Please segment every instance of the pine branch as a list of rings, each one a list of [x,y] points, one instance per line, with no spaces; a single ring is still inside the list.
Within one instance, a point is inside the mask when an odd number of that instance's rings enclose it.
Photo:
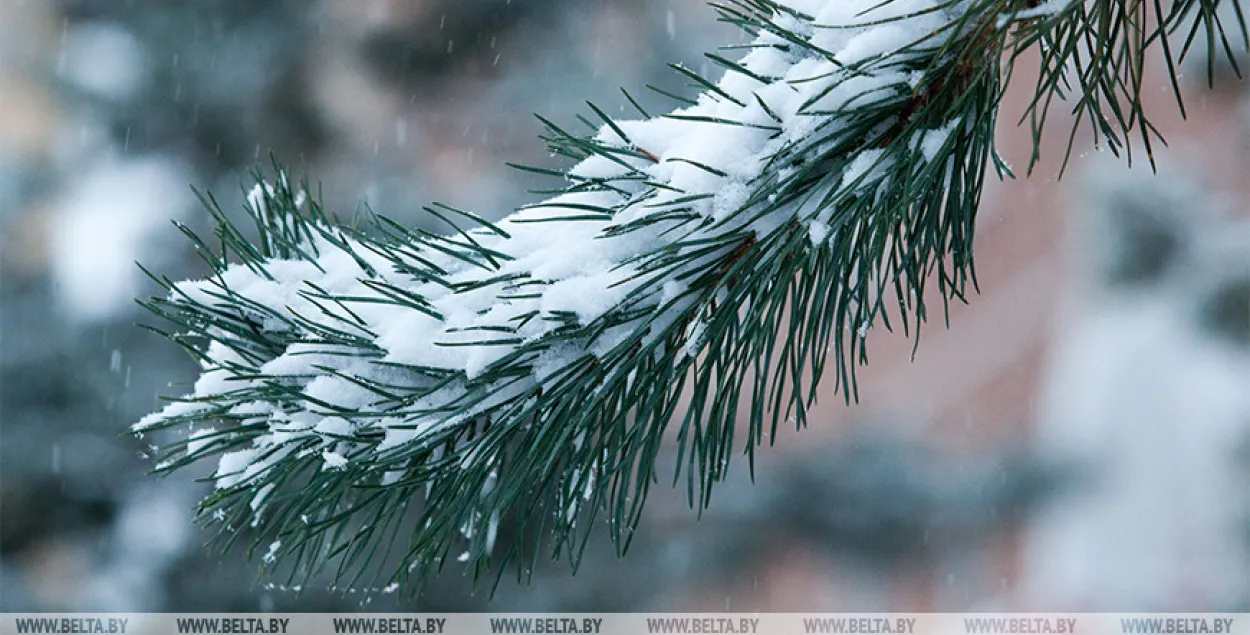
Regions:
[[[213,271],[205,280],[176,283],[153,275],[167,294],[144,303],[203,367],[193,392],[136,425],[139,433],[176,429],[186,436],[165,446],[158,473],[216,459],[215,491],[201,506],[202,517],[231,529],[252,524],[267,562],[289,562],[300,576],[327,571],[350,580],[371,569],[410,588],[456,555],[480,573],[514,561],[520,568],[548,549],[577,561],[592,523],[606,520],[619,550],[627,547],[650,487],[668,469],[655,461],[666,430],[675,426],[678,454],[674,484],[684,470],[691,504],[705,506],[737,450],[752,456],[786,421],[801,428],[826,374],[849,402],[856,394],[855,366],[868,360],[863,335],[877,323],[916,334],[928,315],[925,286],[936,281],[944,307],[974,286],[972,249],[977,207],[988,168],[1009,173],[992,149],[997,107],[1013,62],[1025,48],[1044,44],[1043,73],[1031,112],[1038,135],[1053,99],[1070,90],[1113,150],[1133,128],[1154,134],[1141,111],[1141,56],[1189,19],[1210,25],[1214,0],[1179,0],[1156,31],[1143,27],[1143,2],[1040,3],[1009,0],[725,0],[716,10],[755,37],[742,59],[708,55],[726,74],[716,83],[677,67],[700,93],[666,116],[652,117],[626,92],[643,121],[614,120],[590,104],[597,134],[584,138],[542,119],[551,151],[576,163],[569,170],[525,169],[564,178],[559,192],[496,223],[443,204],[425,209],[450,230],[439,236],[374,215],[358,226],[340,223],[276,167],[276,183],[259,178],[246,210],[253,228],[233,225],[209,195],[202,197],[218,223],[211,242],[185,231]],[[501,521],[515,528],[507,541],[497,538]],[[737,421],[740,403],[750,404],[748,421]]]

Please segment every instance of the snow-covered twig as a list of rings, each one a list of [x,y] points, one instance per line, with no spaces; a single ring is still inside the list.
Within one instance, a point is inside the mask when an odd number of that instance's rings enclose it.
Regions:
[[[270,544],[266,562],[287,556],[313,570],[337,554],[347,566],[397,551],[406,562],[395,578],[442,563],[464,538],[472,561],[484,567],[493,553],[501,516],[520,528],[498,558],[508,559],[546,539],[576,555],[587,520],[606,512],[621,545],[627,542],[651,481],[663,430],[677,425],[680,462],[688,464],[692,501],[705,505],[732,452],[739,401],[751,403],[745,447],[751,452],[786,418],[802,425],[830,356],[835,388],[853,397],[855,364],[867,360],[862,333],[893,309],[904,330],[920,327],[926,283],[936,280],[944,300],[963,297],[971,275],[974,218],[985,173],[997,163],[992,148],[1002,52],[1013,24],[999,23],[1008,3],[929,0],[731,0],[718,7],[723,19],[756,35],[742,58],[708,55],[726,73],[717,83],[676,67],[703,92],[666,116],[652,116],[628,94],[641,119],[617,121],[591,105],[599,130],[585,138],[544,120],[551,150],[576,162],[563,176],[563,191],[494,223],[444,204],[427,208],[450,232],[440,237],[375,216],[365,229],[343,227],[279,172],[276,182],[257,185],[247,211],[262,235],[253,243],[217,209],[220,254],[192,234],[215,273],[205,280],[165,284],[170,295],[148,302],[204,366],[193,392],[137,424],[136,430],[185,429],[186,441],[168,446],[167,469],[216,456],[216,492],[204,505],[235,526],[264,517],[256,544]],[[395,546],[409,503],[419,509],[419,529]]]

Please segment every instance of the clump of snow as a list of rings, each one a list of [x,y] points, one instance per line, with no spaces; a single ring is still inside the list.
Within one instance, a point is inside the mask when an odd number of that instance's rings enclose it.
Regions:
[[[688,285],[684,281],[669,280],[664,282],[661,288],[661,294],[659,300],[661,306],[666,305],[680,296],[688,290]]]
[[[267,202],[279,194],[277,188],[273,185],[265,183],[257,183],[247,194],[245,198],[248,207],[265,215],[271,211]],[[293,204],[298,208],[303,207],[307,200],[307,192],[301,189],[294,193]],[[283,188],[291,188],[285,172],[279,175],[279,182]]]
[[[704,338],[708,324],[704,319],[693,319],[687,326],[685,333],[685,343],[682,350],[682,354],[686,357],[695,357],[702,348],[704,344]]]
[[[249,503],[252,510],[257,513],[263,509],[268,497],[273,491],[275,486],[272,482],[263,486],[258,490]]]
[[[819,221],[813,220],[808,222],[807,226],[809,239],[813,247],[818,247],[824,244],[824,243],[831,233],[831,228],[826,224]]]
[[[597,319],[619,304],[623,288],[618,284],[628,275],[628,271],[604,271],[588,275],[582,275],[555,282],[548,286],[544,293],[542,309],[548,311],[570,311],[577,314],[581,323],[588,324]]]
[[[944,125],[936,129],[925,131],[920,135],[919,147],[920,151],[926,162],[932,163],[949,139],[956,126],[961,122],[957,119],[948,122]]]
[[[861,152],[850,164],[843,173],[842,183],[844,188],[853,186],[862,181],[870,181],[882,168],[884,150],[876,149]]]
[[[280,549],[282,544],[281,540],[274,540],[268,547],[267,552],[263,555],[262,560],[267,564],[272,564],[276,562],[278,550]]]
[[[251,448],[222,454],[219,460],[219,464],[214,476],[217,480],[217,488],[229,488],[236,484],[243,479],[243,475],[259,452],[255,448]]]
[[[533,366],[533,372],[536,379],[542,381],[550,377],[556,373],[566,368],[585,353],[585,349],[573,343],[565,343],[548,348],[539,355]]]
[[[492,552],[497,538],[499,525],[499,516],[498,512],[494,512],[491,516],[488,524],[485,542],[485,551],[488,553]]]
[[[187,454],[191,455],[196,454],[206,447],[212,441],[212,437],[217,431],[213,428],[202,428],[193,430],[189,436],[186,449]]]
[[[324,451],[321,456],[326,469],[344,469],[348,462],[346,458],[336,452],[330,451]]]
[[[727,217],[739,210],[751,194],[751,190],[744,182],[732,181],[723,185],[716,195],[713,213],[713,218],[720,219]]]
[[[352,426],[350,422],[340,417],[325,417],[318,422],[314,428],[316,432],[323,435],[344,437],[349,435],[352,431]]]

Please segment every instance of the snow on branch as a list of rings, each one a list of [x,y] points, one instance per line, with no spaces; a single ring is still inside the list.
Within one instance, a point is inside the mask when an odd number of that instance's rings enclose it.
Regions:
[[[575,161],[567,172],[525,168],[563,178],[563,191],[494,223],[444,204],[426,208],[448,231],[440,236],[375,216],[361,228],[338,223],[281,172],[248,195],[247,214],[260,237],[252,241],[205,196],[217,220],[216,250],[185,228],[214,272],[203,280],[176,283],[157,277],[169,294],[147,303],[203,366],[193,391],[135,425],[139,433],[176,430],[158,470],[214,459],[216,491],[202,506],[206,518],[258,527],[257,545],[272,545],[265,562],[286,560],[311,573],[337,556],[343,568],[397,556],[408,565],[388,574],[395,582],[441,565],[453,551],[478,566],[532,556],[543,542],[576,556],[592,519],[606,513],[618,544],[625,545],[658,467],[654,460],[665,428],[674,426],[693,501],[705,505],[734,448],[739,401],[751,404],[743,446],[751,453],[788,418],[802,425],[822,374],[849,400],[855,393],[854,367],[867,359],[862,336],[877,321],[912,331],[925,319],[925,285],[936,281],[943,299],[961,299],[970,280],[974,218],[987,167],[1004,169],[991,149],[1008,15],[1019,8],[1004,0],[729,0],[718,6],[722,19],[755,35],[745,54],[708,54],[726,72],[716,83],[677,66],[678,75],[702,91],[669,114],[654,117],[626,93],[641,119],[616,121],[591,104],[601,128],[588,138],[543,120],[552,152]],[[502,517],[518,528],[501,554],[496,543]]]

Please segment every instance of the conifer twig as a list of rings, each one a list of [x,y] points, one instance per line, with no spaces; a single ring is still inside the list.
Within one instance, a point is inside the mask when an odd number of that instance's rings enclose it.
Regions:
[[[975,218],[987,170],[1009,173],[992,149],[997,110],[1012,65],[1027,48],[1042,44],[1042,73],[1029,114],[1038,136],[1054,98],[1072,92],[1078,113],[1116,150],[1133,129],[1151,139],[1140,96],[1143,59],[1128,64],[1122,56],[1161,47],[1173,70],[1167,36],[1188,23],[1222,38],[1225,26],[1211,19],[1216,0],[1177,0],[1169,12],[1137,0],[886,0],[723,0],[716,10],[756,38],[740,60],[709,54],[727,72],[718,83],[678,69],[701,92],[695,100],[669,93],[681,107],[653,118],[626,92],[644,121],[615,120],[591,104],[601,129],[587,138],[542,119],[551,151],[574,162],[569,170],[525,169],[565,177],[563,191],[495,223],[445,204],[425,208],[449,230],[439,236],[377,216],[360,228],[340,223],[277,168],[273,184],[260,177],[248,200],[246,229],[231,222],[209,195],[202,197],[218,223],[212,241],[187,232],[213,272],[203,280],[178,283],[153,275],[166,294],[144,303],[203,367],[193,392],[140,422],[135,430],[168,438],[157,472],[214,459],[216,491],[201,505],[206,521],[256,528],[255,544],[302,576],[326,571],[352,579],[369,570],[396,583],[416,582],[454,556],[481,572],[552,550],[576,563],[592,523],[605,519],[620,550],[627,547],[651,484],[667,470],[655,461],[666,429],[673,428],[691,502],[705,507],[736,450],[752,455],[788,419],[802,427],[820,386],[855,398],[855,366],[868,360],[863,336],[875,323],[913,333],[927,317],[926,284],[937,283],[943,303],[964,298],[972,278]],[[1160,26],[1131,21],[1153,7]],[[501,542],[499,528],[505,522],[515,530]],[[749,404],[747,421],[738,421],[739,404]]]

